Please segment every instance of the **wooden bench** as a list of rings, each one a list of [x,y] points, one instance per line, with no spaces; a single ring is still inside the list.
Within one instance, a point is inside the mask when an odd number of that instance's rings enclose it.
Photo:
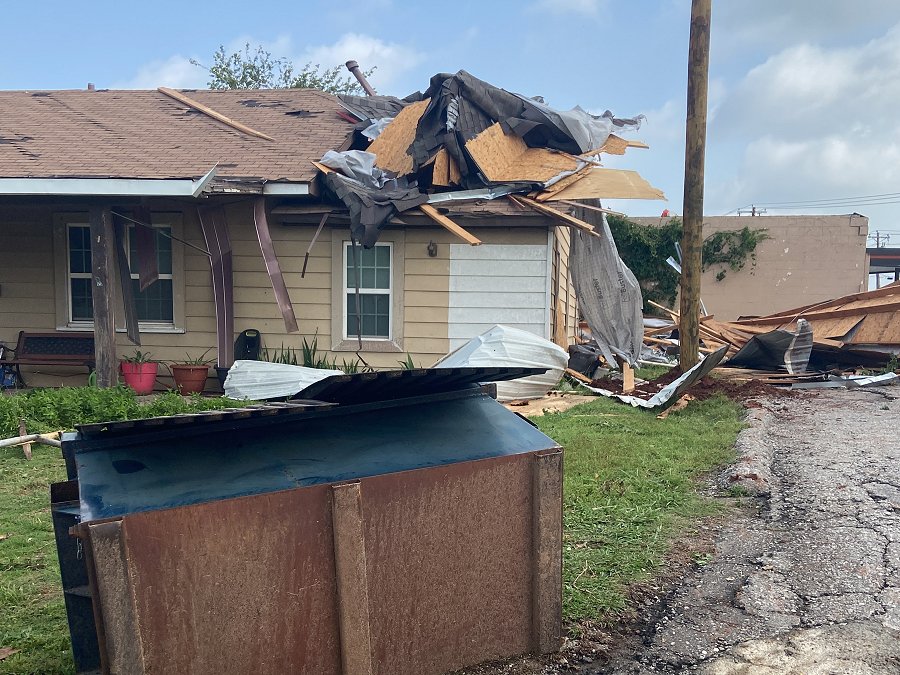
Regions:
[[[21,365],[50,365],[83,366],[91,370],[95,368],[94,334],[86,332],[34,332],[20,331],[14,353],[11,358],[5,355],[0,361],[0,366],[10,366],[14,368],[19,384],[24,387],[25,383],[20,371]]]

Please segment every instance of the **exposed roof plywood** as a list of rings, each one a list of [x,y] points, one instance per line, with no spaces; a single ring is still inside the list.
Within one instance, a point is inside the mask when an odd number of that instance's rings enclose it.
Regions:
[[[664,193],[650,184],[635,171],[594,167],[580,180],[549,197],[547,201],[590,199],[633,199],[666,200]]]
[[[813,331],[813,335],[818,338],[834,338],[838,339],[842,338],[846,335],[864,319],[858,316],[854,316],[839,318],[814,320],[810,322]]]
[[[849,344],[900,344],[900,312],[868,314],[858,329],[849,340]]]
[[[492,182],[527,182],[544,183],[566,171],[576,171],[579,167],[579,160],[567,154],[553,151],[545,148],[529,148],[520,137],[504,133],[499,123],[495,123],[466,144],[466,149],[485,177]]]
[[[431,99],[425,99],[409,105],[402,109],[393,120],[371,144],[367,150],[376,155],[376,165],[381,169],[394,172],[400,176],[412,173],[414,168],[413,159],[408,153],[408,149],[415,139],[418,122],[428,105]]]

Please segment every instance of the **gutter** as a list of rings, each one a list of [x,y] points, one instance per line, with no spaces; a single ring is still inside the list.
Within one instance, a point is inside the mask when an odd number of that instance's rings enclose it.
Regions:
[[[200,179],[83,178],[0,178],[0,196],[78,196],[143,197],[190,197],[197,198],[213,190],[212,183],[218,168],[214,167]],[[309,182],[267,182],[260,187],[262,195],[297,196],[311,195]]]
[[[198,197],[206,190],[218,171],[215,166],[200,179],[147,179],[125,178],[0,178],[0,195],[35,196],[67,195],[74,196],[179,196]]]

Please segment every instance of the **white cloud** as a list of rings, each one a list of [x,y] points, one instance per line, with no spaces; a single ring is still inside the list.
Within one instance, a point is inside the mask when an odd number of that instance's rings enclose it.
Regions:
[[[160,86],[165,86],[175,88],[201,88],[206,86],[207,74],[203,69],[190,63],[190,58],[179,55],[175,55],[165,60],[154,61],[143,66],[134,77],[126,81],[112,84],[112,88],[119,89],[155,89]]]
[[[310,62],[326,67],[343,64],[349,60],[356,60],[364,71],[374,67],[375,71],[369,79],[378,91],[386,93],[392,92],[393,86],[402,74],[414,68],[422,60],[423,55],[411,47],[392,42],[387,42],[365,34],[348,33],[340,37],[334,44],[315,46],[308,49],[297,58],[302,63]]]
[[[598,13],[600,9],[607,4],[607,0],[537,0],[531,7],[531,9],[547,12],[556,13],[573,13],[589,15],[594,15]]]
[[[822,40],[854,40],[857,31],[876,29],[900,21],[900,5],[894,0],[808,0],[754,0],[750,2],[736,1],[717,3],[713,9],[712,22],[713,36],[728,37],[724,45],[744,45],[749,42],[756,46],[781,47],[800,42],[818,42]]]
[[[795,201],[895,192],[900,181],[900,38],[900,24],[873,40],[852,46],[829,48],[807,43],[790,46],[749,71],[725,97],[710,128],[712,144],[717,151],[707,183],[710,207],[718,211],[731,209],[751,203]],[[838,213],[855,208],[840,207]]]

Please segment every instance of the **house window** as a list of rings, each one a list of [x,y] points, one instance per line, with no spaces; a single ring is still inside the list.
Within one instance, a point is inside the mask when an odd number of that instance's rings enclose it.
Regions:
[[[343,242],[344,253],[343,274],[344,282],[343,297],[344,339],[356,338],[358,327],[364,339],[388,340],[392,339],[392,262],[393,252],[391,243],[379,243],[369,250],[357,245],[357,253],[359,260],[359,323],[357,319],[356,286],[356,269],[351,242]]]
[[[142,331],[153,332],[183,332],[184,310],[183,251],[170,237],[181,237],[181,213],[153,213],[159,278],[144,291],[140,292],[137,259],[137,240],[134,224],[126,230],[125,250],[131,272],[131,280],[137,317]],[[57,328],[63,330],[91,330],[93,319],[91,235],[86,213],[57,214],[54,232],[54,248],[57,277],[60,281],[56,288]],[[114,279],[109,290],[116,296],[115,305],[121,309],[121,285]],[[124,331],[123,314],[118,311],[116,330]]]
[[[155,226],[157,257],[158,279],[141,293],[138,273],[136,239],[133,225],[128,231],[129,266],[131,270],[131,282],[135,301],[136,311],[139,322],[166,324],[172,324],[174,316],[173,276],[171,226]]]
[[[131,278],[138,320],[142,323],[161,324],[173,324],[174,313],[171,233],[171,227],[154,227],[156,234],[157,260],[159,279],[142,292],[140,291],[138,274],[133,272]],[[70,323],[93,322],[93,313],[91,283],[91,267],[90,230],[88,225],[78,224],[68,224],[69,294]],[[137,251],[132,225],[127,233],[129,267],[136,271]]]

